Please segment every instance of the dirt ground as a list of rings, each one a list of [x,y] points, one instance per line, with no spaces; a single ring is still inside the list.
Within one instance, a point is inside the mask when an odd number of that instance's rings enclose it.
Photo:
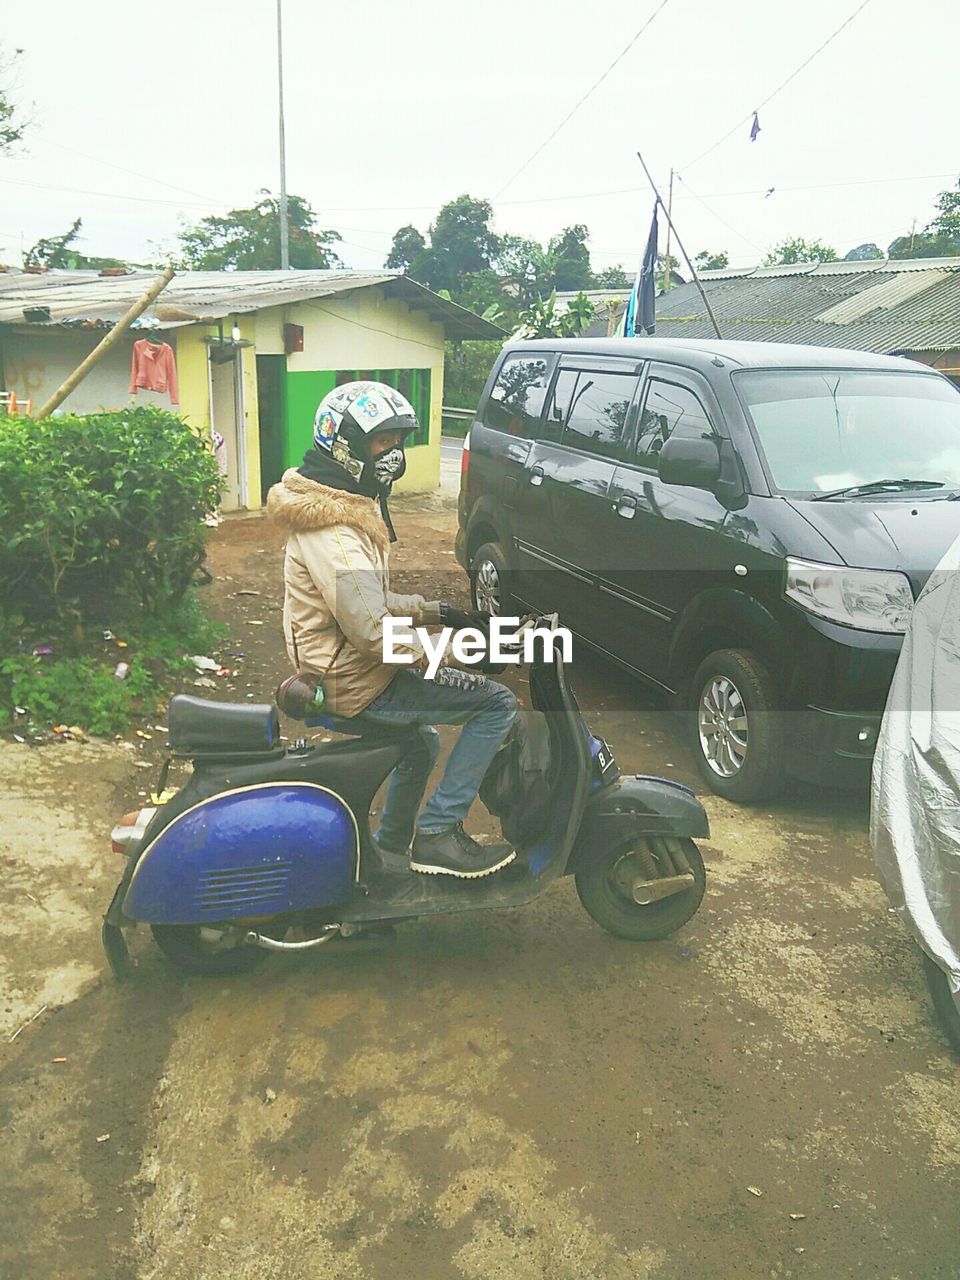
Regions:
[[[124,744],[0,745],[0,848],[5,882],[0,1015],[0,1275],[6,1280],[270,1280],[282,1276],[346,1280],[414,1276],[427,1280],[728,1280],[732,1277],[865,1277],[904,1280],[959,1277],[960,1072],[932,1018],[916,958],[871,875],[864,796],[796,790],[775,805],[746,811],[709,797],[708,893],[699,916],[675,938],[651,946],[617,941],[591,923],[566,880],[524,910],[409,922],[391,942],[338,943],[304,958],[271,957],[257,976],[227,981],[184,980],[171,972],[144,930],[131,937],[138,970],[125,987],[112,982],[99,949],[99,919],[121,870],[107,835],[114,818],[153,786],[163,734],[147,723]],[[230,628],[220,653],[234,674],[194,692],[263,699],[286,670],[280,635],[280,541],[262,519],[229,520],[212,538],[210,603]],[[626,768],[694,781],[691,761],[661,708],[615,670],[579,654],[573,676],[584,707]],[[466,584],[451,554],[455,517],[442,500],[421,511],[411,500],[397,503],[399,587],[448,597]],[[494,830],[482,809],[472,819],[476,831]]]

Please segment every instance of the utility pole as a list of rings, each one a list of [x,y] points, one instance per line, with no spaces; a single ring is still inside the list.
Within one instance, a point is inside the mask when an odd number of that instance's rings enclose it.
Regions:
[[[289,253],[289,231],[286,172],[284,101],[283,80],[282,0],[277,0],[277,56],[278,78],[279,122],[280,175],[280,245],[281,269],[285,271],[290,268]]]
[[[663,276],[662,289],[665,293],[669,289],[671,282],[670,256],[672,225],[671,221],[674,178],[674,170],[671,166],[670,170],[667,213],[667,231],[664,272]]]

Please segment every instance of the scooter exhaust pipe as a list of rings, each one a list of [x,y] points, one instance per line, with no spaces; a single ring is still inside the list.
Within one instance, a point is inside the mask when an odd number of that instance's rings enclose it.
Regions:
[[[244,943],[272,951],[295,952],[313,949],[333,939],[340,932],[340,925],[326,926],[324,931],[319,937],[298,941],[286,942],[249,930],[244,936]]]
[[[660,878],[652,880],[638,880],[633,882],[631,890],[634,901],[640,905],[648,905],[671,896],[688,890],[694,887],[695,879],[692,872]]]

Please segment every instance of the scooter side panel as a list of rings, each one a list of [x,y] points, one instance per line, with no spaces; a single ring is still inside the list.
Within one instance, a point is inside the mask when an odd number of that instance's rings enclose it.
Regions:
[[[140,858],[123,903],[123,914],[132,920],[160,924],[199,924],[328,906],[348,900],[358,875],[359,842],[355,817],[339,797],[321,785],[301,783],[266,783],[220,793],[188,809],[166,826]]]

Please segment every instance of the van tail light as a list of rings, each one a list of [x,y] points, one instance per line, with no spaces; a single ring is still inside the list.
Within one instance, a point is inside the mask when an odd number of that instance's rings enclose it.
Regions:
[[[157,811],[155,807],[146,807],[139,810],[129,812],[123,815],[111,831],[111,846],[114,853],[128,854],[132,851],[132,847],[140,842],[150,822]]]
[[[470,453],[470,437],[469,430],[464,438],[463,447],[461,455],[460,474],[460,479],[461,489],[463,489],[467,480],[469,467]]]

